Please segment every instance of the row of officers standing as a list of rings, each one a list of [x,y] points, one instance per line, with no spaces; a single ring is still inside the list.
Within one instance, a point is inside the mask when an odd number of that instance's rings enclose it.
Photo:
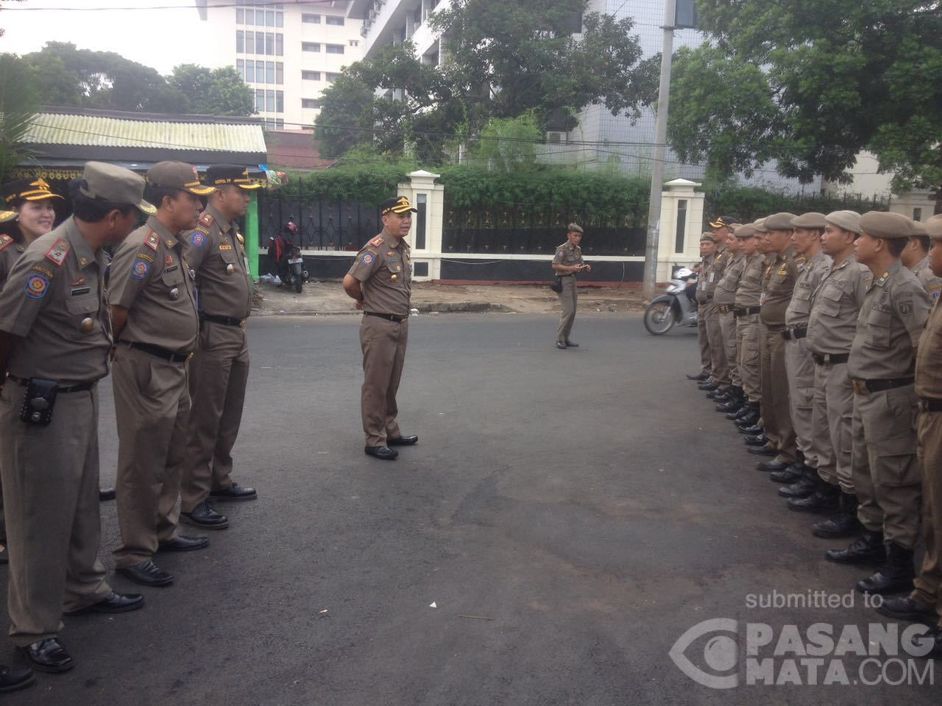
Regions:
[[[856,583],[857,591],[886,596],[879,611],[894,619],[924,622],[935,627],[935,655],[942,656],[942,364],[942,310],[938,305],[942,282],[942,214],[921,224],[899,214],[873,211],[864,215],[847,210],[830,213],[777,213],[748,224],[736,224],[731,217],[717,217],[701,241],[702,263],[698,289],[701,372],[690,376],[741,430],[750,453],[771,458],[757,464],[776,483],[790,510],[825,515],[810,531],[823,539],[851,539],[848,546],[825,551],[827,561],[865,567],[869,573]],[[922,542],[926,550],[918,572],[914,564],[916,548]]]
[[[116,494],[121,543],[113,552],[118,574],[149,588],[169,586],[175,578],[154,562],[158,553],[195,551],[209,546],[207,537],[181,535],[180,521],[205,529],[224,529],[229,523],[212,502],[256,499],[256,491],[232,481],[232,450],[239,429],[249,365],[245,325],[251,309],[251,289],[243,239],[236,224],[246,211],[251,190],[260,187],[241,166],[211,165],[202,181],[196,168],[180,162],[159,162],[143,177],[119,166],[90,161],[69,188],[73,214],[53,229],[59,197],[41,178],[6,186],[2,191],[10,211],[0,212],[0,342],[0,466],[9,572],[10,635],[32,669],[56,673],[72,668],[73,658],[59,639],[63,614],[118,613],[141,608],[143,596],[113,592],[97,555],[100,543],[98,426],[99,410],[98,381],[111,371],[119,443]],[[0,671],[0,691],[33,679],[28,669]]]

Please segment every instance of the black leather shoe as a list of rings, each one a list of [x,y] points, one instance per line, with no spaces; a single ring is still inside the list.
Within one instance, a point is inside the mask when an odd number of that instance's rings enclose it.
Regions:
[[[873,532],[865,529],[861,536],[844,549],[834,549],[826,551],[825,558],[829,561],[841,564],[862,564],[866,565],[875,564],[883,564],[886,560],[886,549],[883,542],[883,532]]]
[[[0,693],[5,693],[15,691],[29,686],[35,682],[35,676],[31,669],[26,666],[14,667],[0,666]]]
[[[774,459],[770,461],[760,462],[757,465],[757,470],[764,472],[781,471],[786,469],[792,464]]]
[[[111,487],[106,488],[100,488],[99,493],[99,501],[102,502],[114,500],[116,497],[116,493],[115,488]]]
[[[845,493],[841,493],[838,512],[828,519],[814,524],[812,528],[812,534],[817,537],[829,539],[834,538],[847,538],[857,536],[864,529],[857,518],[858,497]]]
[[[568,347],[579,347],[579,344],[566,339],[565,344]]]
[[[695,375],[686,374],[686,378],[689,380],[698,382],[707,380],[710,374],[703,372]]]
[[[116,572],[132,581],[141,585],[152,587],[162,587],[171,585],[175,577],[161,569],[151,560],[148,560],[129,567],[116,568]]]
[[[739,401],[735,399],[732,399],[727,402],[719,404],[715,407],[716,411],[728,414],[737,414],[741,406]]]
[[[779,455],[776,449],[772,448],[768,443],[760,447],[751,447],[747,449],[749,453],[754,455],[769,456],[773,457]],[[767,470],[773,470],[772,468]]]
[[[729,398],[725,391],[719,389],[711,391],[706,394],[707,399],[713,400],[718,403],[724,403],[729,400]]]
[[[796,462],[790,465],[786,468],[778,471],[771,471],[769,477],[770,481],[780,484],[789,484],[799,481],[804,475],[804,468],[801,464]]]
[[[555,345],[558,349],[565,350],[567,347],[565,343],[560,341],[556,341]]]
[[[402,436],[394,438],[387,438],[387,446],[408,446],[415,445],[418,441],[418,435],[409,435],[407,436]]]
[[[744,439],[744,443],[748,446],[765,446],[768,442],[768,438],[762,433],[753,436],[747,435]]]
[[[224,529],[228,527],[228,518],[215,510],[211,503],[204,501],[199,504],[189,513],[182,512],[180,517],[182,521],[188,524],[205,529],[220,530]]]
[[[840,494],[839,488],[822,480],[815,474],[814,480],[815,488],[814,492],[805,498],[792,498],[787,501],[787,505],[790,510],[801,512],[808,512],[822,514],[834,513],[839,508]]]
[[[139,594],[120,594],[113,591],[110,596],[98,602],[80,609],[64,613],[68,616],[75,616],[93,613],[99,613],[110,614],[128,612],[142,608],[144,604],[144,597]]]
[[[934,625],[938,618],[935,608],[921,603],[910,596],[888,598],[877,608],[877,612],[895,620],[925,623]]]
[[[214,500],[224,502],[230,502],[249,501],[257,499],[257,491],[253,488],[240,486],[237,482],[228,487],[210,491],[210,497]]]
[[[887,542],[886,547],[887,561],[874,574],[857,582],[856,588],[860,593],[886,595],[911,591],[913,588],[914,570],[913,560],[914,556],[913,550],[905,548],[893,542]]]
[[[706,381],[697,385],[701,391],[710,392],[717,390],[719,386],[714,382]]]
[[[184,552],[200,550],[208,547],[209,543],[208,538],[204,536],[188,536],[178,535],[169,540],[159,543],[158,547],[158,551],[163,552]]]
[[[398,451],[391,449],[387,446],[368,446],[364,449],[366,454],[382,460],[395,460],[398,456]]]
[[[760,433],[764,433],[764,427],[756,422],[751,424],[750,424],[745,420],[736,423],[737,427],[742,434],[751,435],[755,435]]]
[[[778,492],[779,496],[786,498],[806,498],[813,494],[817,488],[817,481],[810,474],[806,473],[792,484],[779,488]]]
[[[68,671],[74,667],[74,661],[57,638],[47,638],[20,648],[30,666],[36,670],[49,673],[60,673]]]

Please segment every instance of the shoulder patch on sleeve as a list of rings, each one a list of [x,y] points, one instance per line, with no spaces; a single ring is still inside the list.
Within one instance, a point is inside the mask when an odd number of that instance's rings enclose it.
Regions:
[[[202,225],[207,228],[211,227],[214,223],[214,219],[212,215],[208,212],[204,212],[200,217],[198,223]]]
[[[61,266],[62,265],[70,250],[70,245],[66,239],[58,238],[46,254],[45,257],[57,266]]]
[[[361,257],[361,262],[366,265],[370,265],[373,262],[374,258],[373,254],[368,251],[363,253]]]
[[[375,247],[378,247],[382,245],[384,241],[382,236],[378,235],[368,242],[369,244]]]
[[[197,228],[190,233],[189,238],[190,243],[193,247],[200,248],[205,244],[208,237],[208,233],[201,229]]]
[[[152,229],[145,238],[144,243],[148,248],[155,252],[157,251],[160,244],[160,239],[158,235]]]
[[[0,234],[0,252],[1,252],[11,245],[14,241],[12,237],[4,234]]]
[[[27,298],[33,300],[40,300],[46,295],[49,285],[49,278],[43,273],[34,271],[27,277],[24,291]]]

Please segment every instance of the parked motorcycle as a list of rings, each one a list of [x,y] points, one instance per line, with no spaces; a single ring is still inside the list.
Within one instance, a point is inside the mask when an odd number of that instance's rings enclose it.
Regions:
[[[290,281],[283,283],[287,286],[293,287],[294,291],[298,293],[302,292],[302,286],[309,278],[309,273],[303,269],[303,256],[302,258],[300,247],[293,245],[289,251],[287,260],[288,266],[287,276]]]
[[[695,291],[696,275],[690,268],[683,267],[675,270],[665,293],[654,298],[649,304],[644,312],[643,323],[648,332],[653,335],[664,335],[676,325],[687,327],[697,327],[698,313]]]

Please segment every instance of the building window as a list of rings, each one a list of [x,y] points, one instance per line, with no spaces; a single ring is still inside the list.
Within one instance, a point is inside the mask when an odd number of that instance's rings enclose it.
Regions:
[[[306,80],[321,81],[321,72],[317,71],[302,70],[302,80]]]
[[[241,30],[237,30],[236,35],[236,49],[237,53],[245,53],[245,32]]]
[[[255,61],[250,59],[246,61],[246,66],[245,79],[246,83],[256,83],[255,65]]]
[[[321,52],[321,46],[319,43],[309,42],[302,42],[302,51],[307,52]]]
[[[244,9],[238,8],[236,11],[236,24],[240,25],[244,24]]]
[[[357,47],[359,44],[359,40],[349,40],[349,45],[353,47]]]
[[[275,56],[283,56],[284,52],[283,43],[283,34],[277,33],[275,36]]]
[[[279,85],[283,85],[284,81],[284,66],[283,62],[276,62],[275,69],[275,83]]]
[[[265,91],[262,89],[255,89],[255,112],[265,112]]]
[[[302,108],[309,109],[319,109],[321,106],[321,101],[318,99],[301,99]]]
[[[333,72],[325,72],[325,81],[332,83],[340,78],[341,74]]]
[[[275,91],[276,103],[275,110],[279,113],[284,113],[284,92],[280,90]]]
[[[327,25],[338,26],[344,26],[345,22],[344,17],[338,16],[333,16],[329,15],[325,17]]]
[[[344,46],[335,44],[326,44],[326,53],[331,54],[344,54]]]
[[[302,15],[302,23],[317,24],[321,24],[321,16],[317,14],[310,14],[306,13]]]
[[[245,65],[245,61],[241,59],[237,59],[236,64],[237,73],[238,73],[244,82],[246,80]]]
[[[687,215],[687,209],[688,205],[687,200],[678,200],[677,213],[675,243],[675,253],[680,254],[684,252],[685,248],[685,234]]]
[[[265,55],[265,33],[257,31],[255,33],[255,49],[254,53],[258,55]]]

